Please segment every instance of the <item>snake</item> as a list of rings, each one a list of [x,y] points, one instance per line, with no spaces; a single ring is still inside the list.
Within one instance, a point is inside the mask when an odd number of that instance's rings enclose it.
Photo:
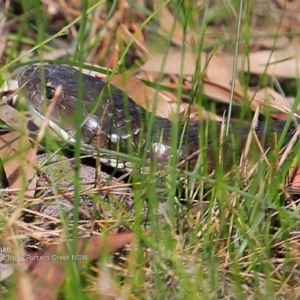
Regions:
[[[150,164],[154,162],[160,165],[167,165],[172,157],[181,169],[193,170],[201,164],[208,170],[213,170],[220,161],[220,146],[222,146],[222,162],[225,167],[231,166],[241,154],[247,141],[251,127],[258,138],[264,149],[274,147],[274,143],[269,140],[279,139],[286,125],[286,121],[276,120],[270,122],[258,121],[254,127],[250,123],[240,122],[230,122],[229,133],[225,138],[221,138],[224,132],[224,123],[216,121],[177,121],[176,124],[171,120],[164,118],[146,110],[121,90],[97,77],[85,74],[70,66],[49,64],[45,65],[30,65],[19,74],[18,85],[23,91],[32,111],[43,118],[58,86],[62,87],[59,97],[52,112],[49,124],[55,131],[59,131],[64,138],[73,136],[76,131],[76,120],[80,117],[82,143],[105,149],[146,159]],[[100,157],[103,163],[121,170],[131,171],[133,167],[128,159],[116,158],[111,152]],[[286,131],[285,140],[291,139],[298,127],[291,121]],[[175,136],[172,132],[176,128]]]

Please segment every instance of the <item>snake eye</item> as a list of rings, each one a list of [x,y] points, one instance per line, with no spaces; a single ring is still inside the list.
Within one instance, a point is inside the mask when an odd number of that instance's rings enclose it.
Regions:
[[[56,90],[52,87],[46,87],[45,95],[48,100],[51,100],[53,98],[55,91]]]

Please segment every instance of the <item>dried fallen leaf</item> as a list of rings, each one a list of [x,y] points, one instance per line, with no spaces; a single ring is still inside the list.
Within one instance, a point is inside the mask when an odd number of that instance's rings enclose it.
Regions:
[[[298,167],[293,170],[293,173],[291,178],[290,187],[296,188],[300,188],[300,168]]]
[[[137,103],[146,109],[146,110],[151,111],[155,110],[156,114],[160,116],[168,119],[172,119],[172,115],[176,110],[177,104],[172,101],[165,96],[148,87],[142,82],[139,79],[131,77],[125,77],[125,75],[117,74],[111,78],[109,82],[115,86],[122,90],[131,98]]]
[[[232,76],[233,70],[232,65],[226,63],[222,58],[216,55],[210,56],[212,55],[207,55],[206,60],[205,75],[203,79],[204,83],[204,90],[206,94],[206,90],[208,84],[216,89],[222,89],[227,93],[223,95],[226,97],[220,100],[225,100],[229,104],[230,95],[232,87],[231,80],[232,82]],[[234,100],[239,103],[243,103],[246,100],[250,101],[249,96],[245,92],[237,79],[234,87]],[[213,96],[212,94],[208,94],[209,98]]]
[[[182,51],[177,49],[172,49],[167,53],[157,55],[142,66],[141,70],[148,72],[162,72],[166,74],[174,74],[179,76],[180,74],[189,75],[193,75],[197,70],[197,63],[200,69],[199,72],[204,72],[203,83],[204,81],[204,93],[210,97],[228,103],[230,98],[232,73],[232,66],[228,64],[222,59],[216,55],[212,55],[202,52],[199,61],[197,62],[197,58],[194,53],[186,51],[183,56]],[[236,82],[234,92],[234,99],[241,104],[247,96],[237,80]]]
[[[170,11],[167,6],[165,6],[159,11],[158,15],[158,19],[160,24],[159,29],[160,34],[164,35],[169,39],[171,38],[172,43],[178,46],[182,46],[182,43],[187,40],[185,40],[185,31],[182,25],[174,15]],[[154,9],[157,9],[159,5],[163,4],[163,1],[159,0],[160,1],[154,1]],[[170,33],[172,33],[171,37]]]
[[[24,114],[18,111],[12,107],[6,104],[1,104],[0,109],[0,119],[5,123],[13,128],[25,131],[27,125],[26,124],[26,118]]]
[[[264,88],[259,90],[253,91],[249,90],[248,93],[257,103],[261,103],[262,107],[262,108],[266,107],[268,108],[268,112],[272,112],[269,114],[274,118],[280,120],[285,120],[287,119],[291,109],[296,98],[292,97],[284,97],[280,94],[274,90],[270,88]],[[299,109],[295,111],[299,113]],[[263,112],[263,109],[260,111]]]
[[[286,78],[297,78],[300,71],[300,58],[299,53],[292,49],[287,49],[283,50],[277,50],[273,51],[271,50],[267,50],[255,52],[250,53],[248,58],[246,58],[242,55],[239,56],[238,61],[238,67],[240,71],[248,71],[254,74],[266,74],[268,75]]]
[[[232,86],[231,80],[233,71],[232,66],[219,56],[205,53],[202,53],[200,58],[199,71],[204,73],[203,80],[203,88],[204,94],[211,98],[224,102],[229,104]],[[159,54],[153,59],[147,62],[141,69],[147,72],[163,72],[169,74],[174,74],[179,76],[181,74],[190,75],[194,74],[197,63],[196,57],[193,54],[186,51],[183,58],[181,51],[172,49],[167,55],[163,54]],[[238,80],[236,80],[234,87],[234,93],[233,98],[237,103],[244,104],[246,100],[250,104],[253,111],[262,103],[261,99],[251,98],[250,94],[243,89]],[[279,119],[287,119],[287,113],[275,110],[271,115],[273,117]],[[279,107],[278,103],[274,107]]]
[[[36,180],[36,174],[34,166],[35,160],[35,155],[33,155],[33,150],[29,141],[29,137],[27,135],[17,132],[11,132],[4,135],[0,136],[0,157],[3,163],[6,176],[7,177],[10,189],[15,189],[19,190],[18,195],[24,193],[24,197],[32,198],[35,192]]]
[[[34,254],[28,254],[27,259],[25,258],[26,269],[19,268],[16,279],[16,299],[26,300],[27,299],[45,299],[52,300],[57,299],[59,291],[65,280],[65,270],[70,267],[71,259],[65,260],[66,261],[53,260],[51,256],[63,257],[69,255],[67,244],[64,244],[60,246],[51,246]],[[133,233],[128,232],[110,236],[94,236],[90,238],[82,239],[78,240],[76,255],[86,262],[98,259],[104,252],[113,252],[129,243],[133,242]]]
[[[183,56],[181,49],[170,48],[167,52],[157,54],[155,57],[147,61],[141,68],[142,71],[160,73],[162,72],[166,74],[173,74],[177,75],[181,74],[188,75],[193,75],[195,72],[197,58],[195,54],[186,50]],[[201,61],[200,64],[203,68],[205,65],[206,60],[206,56],[204,53],[200,58]]]

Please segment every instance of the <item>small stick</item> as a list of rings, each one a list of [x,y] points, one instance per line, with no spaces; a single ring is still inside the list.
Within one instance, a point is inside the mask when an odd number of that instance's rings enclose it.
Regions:
[[[259,113],[259,106],[257,106],[253,119],[251,125],[249,133],[247,137],[246,143],[244,149],[243,149],[240,161],[241,174],[244,174],[246,166],[247,158],[250,148],[252,140],[252,133],[256,132],[255,131],[255,128],[257,125]]]
[[[40,130],[37,136],[34,147],[33,148],[33,155],[36,155],[40,143],[43,138],[44,135],[49,123],[50,119],[50,117],[55,106],[56,106],[62,92],[62,87],[60,84],[55,90],[53,97],[51,100],[46,112],[43,122],[40,128]]]
[[[101,144],[101,139],[102,125],[104,121],[104,118],[107,112],[110,100],[107,100],[101,120],[99,121],[99,125],[97,131],[97,135],[96,133],[97,138],[96,142],[97,148],[100,148]],[[101,190],[101,165],[100,161],[101,161],[100,157],[100,153],[98,153],[96,159],[97,171],[96,178],[97,184],[97,188]]]

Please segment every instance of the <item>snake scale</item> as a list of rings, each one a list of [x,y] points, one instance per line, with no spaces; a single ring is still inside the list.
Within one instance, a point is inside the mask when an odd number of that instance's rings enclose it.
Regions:
[[[97,145],[97,140],[101,142],[100,147],[118,152],[146,158],[150,162],[154,160],[162,164],[166,164],[171,156],[176,156],[177,161],[182,168],[193,170],[197,164],[204,162],[209,170],[213,169],[218,158],[220,144],[221,122],[178,122],[178,137],[174,144],[171,139],[173,123],[169,120],[158,116],[154,116],[136,103],[122,91],[110,84],[104,82],[98,78],[84,74],[72,67],[48,64],[42,67],[35,65],[27,67],[19,76],[18,85],[23,88],[25,95],[34,111],[43,115],[54,94],[55,89],[61,84],[62,91],[51,115],[51,121],[69,135],[75,132],[75,117],[78,104],[78,97],[82,94],[82,105],[83,109],[81,121],[82,143]],[[249,134],[250,125],[243,122],[230,123],[230,133],[222,143],[224,166],[231,166],[234,160],[240,155]],[[262,144],[264,149],[274,146],[270,137],[275,133],[280,137],[286,122],[278,120],[266,123],[260,121],[255,128],[255,132]],[[119,161],[109,155],[104,155],[100,157],[105,164],[122,169],[130,170],[131,166],[127,161]],[[296,125],[291,123],[287,131],[286,138],[291,138],[296,129]],[[101,133],[100,140],[96,135],[101,124]],[[152,126],[148,125],[152,120]],[[203,134],[207,137],[202,139]]]

